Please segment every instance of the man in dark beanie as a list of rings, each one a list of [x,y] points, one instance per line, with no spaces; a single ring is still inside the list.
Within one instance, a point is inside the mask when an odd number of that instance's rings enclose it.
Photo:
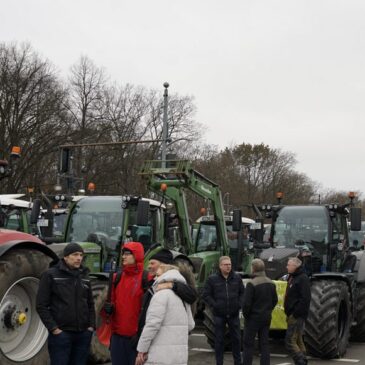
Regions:
[[[84,251],[82,247],[79,244],[75,243],[70,243],[66,245],[63,251],[63,257],[69,256],[70,255],[76,252],[81,252],[82,254],[81,258],[83,257]],[[81,262],[80,263],[81,265]]]
[[[178,262],[174,263],[173,255],[170,250],[163,248],[150,257],[148,269],[151,275],[156,276],[156,273],[161,264],[176,264],[179,268],[180,272],[186,280],[187,284],[180,282],[168,282],[160,283],[155,290],[161,290],[168,289],[172,290],[180,297],[182,301],[192,305],[196,301],[198,294],[195,288],[194,278],[191,279],[186,271],[186,265],[179,265]],[[142,309],[139,318],[137,335],[135,339],[137,344],[144,327],[148,308],[153,295],[153,290],[147,290],[143,296]],[[154,278],[149,284],[152,286],[154,282]]]
[[[90,343],[95,326],[95,312],[90,281],[88,277],[89,270],[82,266],[82,262],[84,251],[82,247],[76,243],[70,243],[65,246],[63,253],[64,257],[56,262],[52,262],[50,269],[43,273],[40,282],[36,302],[36,309],[43,323],[49,331],[48,344],[51,365],[64,365],[75,364],[82,365],[86,364],[89,352]]]

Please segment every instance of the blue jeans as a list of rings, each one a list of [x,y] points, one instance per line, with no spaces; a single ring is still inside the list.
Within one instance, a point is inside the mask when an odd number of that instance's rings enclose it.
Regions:
[[[48,349],[51,361],[51,365],[85,365],[87,362],[89,351],[91,341],[93,332],[88,330],[79,332],[64,331],[57,335],[49,334],[48,341]]]
[[[231,317],[224,317],[214,316],[215,332],[215,347],[216,365],[223,365],[224,351],[224,339],[226,324],[228,325],[229,332],[232,345],[232,353],[234,360],[234,365],[241,365],[240,340],[240,327],[239,316],[238,315]]]
[[[111,345],[110,343],[111,355],[112,365],[135,365],[136,355],[137,357],[137,352],[134,346],[130,337],[122,336],[117,334],[113,334],[111,338]]]

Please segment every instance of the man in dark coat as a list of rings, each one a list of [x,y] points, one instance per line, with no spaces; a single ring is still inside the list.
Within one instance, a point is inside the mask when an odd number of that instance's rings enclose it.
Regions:
[[[310,302],[311,298],[310,281],[302,266],[302,262],[298,257],[289,258],[287,265],[288,275],[288,282],[284,302],[284,307],[287,318],[288,327],[286,332],[285,343],[287,349],[294,361],[296,365],[307,365],[306,350],[303,340],[304,324],[309,312]]]
[[[241,277],[236,273],[232,271],[232,266],[230,257],[226,256],[222,256],[219,260],[219,272],[210,276],[206,282],[203,293],[203,298],[206,304],[212,308],[214,317],[215,331],[215,352],[217,365],[223,365],[224,351],[224,335],[226,324],[228,324],[232,345],[232,352],[234,360],[234,365],[241,365],[240,342],[240,332],[239,311],[242,305],[242,301],[244,292],[244,288]]]
[[[270,365],[269,336],[269,329],[271,321],[271,314],[278,301],[275,284],[265,275],[265,263],[260,259],[254,259],[251,264],[253,278],[247,283],[243,300],[243,305],[242,310],[245,320],[243,342],[243,365],[252,365],[255,338],[257,333],[259,339],[260,361],[261,365]]]
[[[49,270],[44,273],[41,278],[37,295],[36,304],[37,311],[43,323],[49,331],[48,344],[49,353],[52,365],[86,364],[89,352],[90,343],[95,326],[95,312],[91,286],[88,276],[89,269],[85,268],[81,264],[84,252],[81,246],[76,243],[69,243],[64,250],[64,258],[53,264]]]

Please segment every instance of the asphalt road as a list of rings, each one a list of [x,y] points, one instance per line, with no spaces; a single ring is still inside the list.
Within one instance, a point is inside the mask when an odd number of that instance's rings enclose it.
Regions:
[[[189,339],[189,358],[188,365],[215,365],[215,360],[214,353],[208,344],[205,336],[202,332],[202,328],[199,327],[194,330]],[[341,359],[323,360],[315,358],[309,358],[309,365],[328,365],[365,364],[365,343],[350,343],[350,345],[345,356]],[[283,340],[271,340],[271,365],[290,365],[295,364],[289,356],[288,356],[284,347]],[[225,353],[224,364],[227,365],[233,365],[232,353]],[[257,352],[254,358],[253,365],[260,365],[260,359]],[[107,363],[106,365],[111,365],[111,363]]]

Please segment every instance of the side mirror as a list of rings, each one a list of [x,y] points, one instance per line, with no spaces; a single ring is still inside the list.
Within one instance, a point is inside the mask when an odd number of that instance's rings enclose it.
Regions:
[[[242,227],[242,215],[241,210],[237,209],[235,209],[233,210],[232,227],[233,231],[237,231],[235,232],[241,231]]]
[[[139,226],[146,226],[148,225],[149,211],[150,206],[148,201],[140,200],[138,201],[137,212],[137,220],[136,224]]]
[[[41,203],[40,199],[34,199],[31,213],[30,218],[30,224],[35,225],[37,224],[38,219],[40,212]]]
[[[357,208],[354,207],[350,208],[350,214],[351,228],[349,228],[353,231],[360,231],[361,229],[361,208]]]

